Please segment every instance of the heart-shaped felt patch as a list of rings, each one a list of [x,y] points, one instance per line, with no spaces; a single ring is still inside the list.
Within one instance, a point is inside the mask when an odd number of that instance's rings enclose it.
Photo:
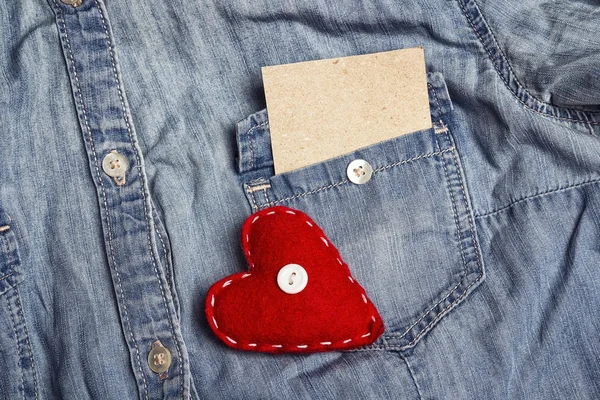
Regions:
[[[313,352],[355,348],[373,343],[383,332],[384,326],[377,310],[362,288],[353,277],[337,250],[314,221],[300,211],[280,206],[262,210],[250,216],[245,222],[242,229],[243,249],[249,265],[249,271],[231,275],[217,282],[209,289],[206,300],[206,316],[211,329],[228,346],[238,349],[276,353],[285,352]]]

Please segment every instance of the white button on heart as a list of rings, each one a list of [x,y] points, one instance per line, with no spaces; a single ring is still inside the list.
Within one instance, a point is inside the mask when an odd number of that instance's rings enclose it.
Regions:
[[[284,292],[290,294],[296,294],[302,291],[306,287],[308,280],[308,275],[305,269],[301,266],[297,264],[288,264],[283,267],[280,270],[277,277],[277,282],[280,289]]]

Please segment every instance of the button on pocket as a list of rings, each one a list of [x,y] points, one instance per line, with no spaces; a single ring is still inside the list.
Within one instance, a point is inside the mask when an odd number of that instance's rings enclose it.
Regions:
[[[367,161],[360,159],[352,161],[348,166],[346,173],[348,178],[352,183],[357,184],[365,184],[370,180],[373,173],[373,170],[371,166]]]

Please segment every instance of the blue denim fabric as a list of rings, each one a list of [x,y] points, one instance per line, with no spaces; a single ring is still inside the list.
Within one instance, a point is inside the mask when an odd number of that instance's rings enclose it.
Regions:
[[[57,0],[26,0],[0,3],[0,264],[0,392],[3,398],[134,399],[180,398],[235,399],[432,399],[437,398],[600,399],[600,245],[600,125],[598,77],[600,42],[596,6],[584,4],[460,0],[399,2],[196,2],[162,1],[128,2],[85,0],[77,8]],[[305,212],[321,226],[381,313],[387,331],[373,345],[353,351],[300,355],[273,355],[232,350],[214,338],[204,318],[204,297],[212,282],[247,268],[239,239],[242,222],[255,210],[282,204]],[[413,47],[425,48],[433,128],[405,135],[302,169],[274,176],[268,122],[260,75],[260,66]],[[125,183],[119,184],[102,170],[102,159],[115,149],[129,160]],[[368,160],[376,172],[366,185],[354,185],[345,176],[348,163],[357,158]],[[149,368],[148,352],[158,339],[174,358],[165,377]]]

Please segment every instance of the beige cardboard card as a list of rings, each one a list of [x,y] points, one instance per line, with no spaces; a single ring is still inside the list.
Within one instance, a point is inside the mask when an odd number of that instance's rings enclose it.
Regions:
[[[283,173],[354,151],[373,144],[432,126],[430,115],[423,48],[419,47],[371,54],[263,67],[262,72],[266,98],[275,169],[275,173]]]

